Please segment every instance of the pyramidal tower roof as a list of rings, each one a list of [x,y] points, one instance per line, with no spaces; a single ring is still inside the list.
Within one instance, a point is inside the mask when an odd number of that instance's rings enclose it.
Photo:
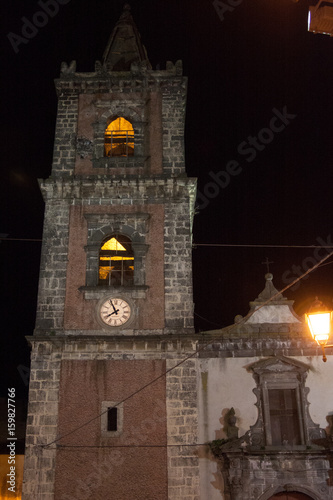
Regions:
[[[151,69],[151,65],[148,59],[147,53],[145,48],[141,41],[141,37],[132,17],[129,4],[125,4],[121,15],[111,34],[103,56],[103,64],[107,66],[110,71],[129,71],[133,63],[137,65],[144,65],[146,68]]]

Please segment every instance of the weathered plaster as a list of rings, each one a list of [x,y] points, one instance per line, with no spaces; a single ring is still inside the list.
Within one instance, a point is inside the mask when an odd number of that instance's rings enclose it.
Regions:
[[[332,386],[333,366],[333,358],[329,355],[327,363],[323,363],[321,356],[304,357],[295,358],[310,365],[306,385],[310,390],[308,394],[309,410],[311,416],[314,422],[318,423],[320,427],[328,430],[328,422],[326,417],[333,414],[333,390]]]
[[[255,406],[256,398],[253,392],[252,392],[256,385],[251,373],[247,372],[247,365],[260,358],[219,358],[215,359],[207,359],[199,361],[198,377],[199,393],[199,436],[200,442],[206,442],[217,439],[228,438],[223,429],[224,424],[223,415],[233,407],[235,411],[240,435],[244,434],[255,422],[257,417],[257,410]],[[202,373],[207,379],[206,388],[202,383]]]
[[[261,307],[259,310],[255,310],[253,314],[249,318],[246,323],[256,324],[261,323],[276,323],[274,324],[283,323],[301,323],[301,321],[297,318],[292,313],[288,305],[269,305]]]

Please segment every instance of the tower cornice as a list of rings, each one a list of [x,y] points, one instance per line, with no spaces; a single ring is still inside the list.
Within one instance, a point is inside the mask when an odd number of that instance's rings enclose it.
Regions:
[[[179,87],[185,89],[187,88],[187,77],[182,75],[182,62],[178,60],[175,64],[168,60],[165,70],[146,70],[138,69],[133,67],[131,71],[111,72],[104,69],[98,60],[95,65],[95,72],[89,72],[85,73],[75,72],[75,66],[69,65],[63,62],[60,77],[55,80],[55,85],[58,96],[62,93],[107,93],[123,91],[121,92],[137,92],[145,90],[154,90],[168,86]]]
[[[191,177],[183,177],[173,178],[161,176],[155,177],[120,178],[116,176],[109,175],[101,176],[51,177],[45,180],[39,180],[40,187],[45,200],[56,199],[80,199],[91,198],[91,192],[93,189],[94,198],[104,198],[121,200],[123,192],[144,203],[165,199],[176,201],[184,201],[184,195],[188,194],[194,200],[196,192],[196,179]]]

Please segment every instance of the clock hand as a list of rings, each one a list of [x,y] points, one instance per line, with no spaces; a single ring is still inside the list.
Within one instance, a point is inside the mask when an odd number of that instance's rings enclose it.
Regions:
[[[115,314],[117,315],[119,311],[119,309],[115,309],[113,312],[105,316],[108,317],[112,315]]]
[[[119,309],[116,310],[116,309],[111,299],[110,302],[110,303],[113,308],[115,314],[117,314],[119,311]]]

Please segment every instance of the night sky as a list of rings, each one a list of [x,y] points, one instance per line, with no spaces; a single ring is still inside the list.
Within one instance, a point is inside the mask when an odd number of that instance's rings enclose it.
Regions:
[[[209,0],[172,0],[164,1],[132,0],[130,6],[153,68],[165,69],[165,61],[183,59],[184,73],[189,79],[185,140],[187,174],[198,178],[198,210],[194,223],[193,271],[196,330],[208,330],[230,325],[237,314],[248,313],[248,302],[256,298],[263,288],[266,268],[262,263],[268,256],[275,286],[280,290],[327,254],[326,249],[292,248],[298,245],[333,245],[332,211],[333,181],[332,57],[333,38],[307,32],[309,0],[230,0],[230,9],[223,12]],[[123,0],[62,0],[57,13],[22,42],[17,37],[23,36],[24,24],[42,10],[38,1],[10,0],[1,4],[1,114],[1,236],[7,238],[0,243],[2,347],[5,386],[14,386],[23,398],[27,392],[26,372],[29,365],[29,349],[24,337],[33,334],[44,206],[36,179],[50,176],[57,102],[53,80],[59,76],[61,61],[77,60],[77,72],[94,71],[95,60],[101,60],[109,36],[122,11]],[[316,295],[332,307],[333,258],[284,295],[295,301],[295,310],[302,314]],[[242,247],[210,245],[243,245]]]

